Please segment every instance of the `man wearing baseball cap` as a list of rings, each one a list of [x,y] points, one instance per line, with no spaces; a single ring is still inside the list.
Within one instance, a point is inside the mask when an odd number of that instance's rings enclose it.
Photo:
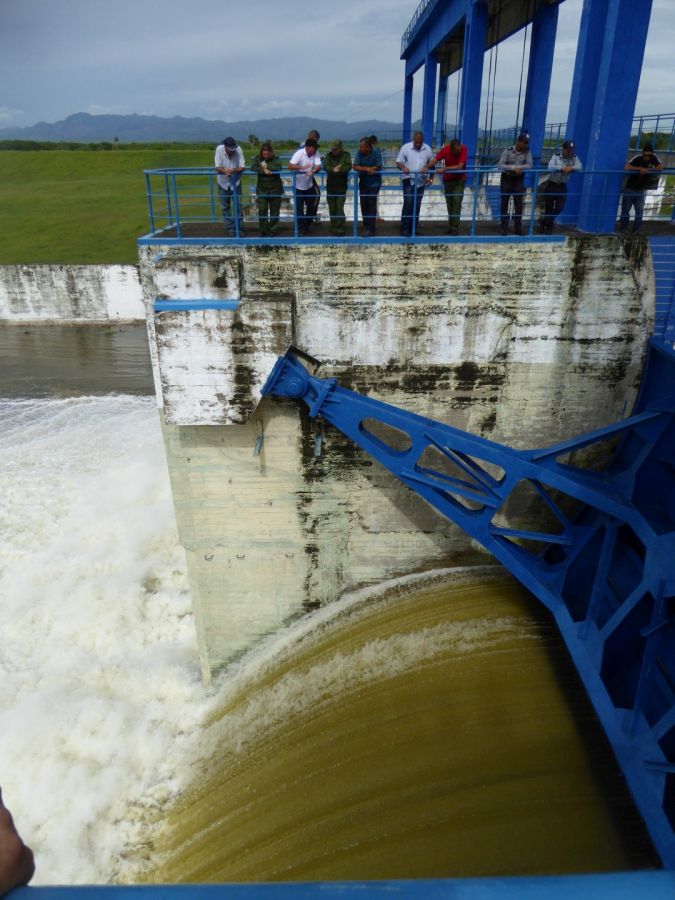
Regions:
[[[215,156],[215,166],[217,174],[218,193],[227,235],[231,237],[243,235],[243,221],[241,175],[245,168],[245,161],[243,153],[233,137],[226,137],[216,149]],[[234,213],[231,206],[234,205]]]
[[[500,202],[501,234],[507,236],[509,229],[509,201],[513,196],[513,212],[514,234],[522,235],[522,223],[523,197],[525,193],[524,176],[525,170],[531,169],[533,164],[532,157],[529,147],[530,137],[528,133],[523,131],[518,136],[515,145],[508,147],[503,151],[497,164],[497,168],[501,171],[500,188],[501,195]]]
[[[544,213],[540,224],[541,232],[545,234],[551,233],[553,226],[554,220],[564,209],[567,191],[567,183],[572,173],[582,169],[582,164],[575,152],[575,144],[573,140],[566,140],[562,145],[561,150],[554,153],[548,163],[548,173],[546,178],[540,186],[540,192],[544,198]]]
[[[345,218],[344,209],[347,190],[349,173],[352,167],[352,161],[351,154],[344,148],[341,140],[335,140],[332,144],[330,151],[323,159],[323,167],[327,173],[326,180],[326,194],[330,217],[330,230],[334,234],[342,237],[345,233]]]

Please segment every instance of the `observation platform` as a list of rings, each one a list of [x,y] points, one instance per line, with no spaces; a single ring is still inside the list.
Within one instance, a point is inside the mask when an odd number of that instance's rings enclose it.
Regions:
[[[165,239],[191,241],[202,238],[208,241],[260,240],[266,243],[280,239],[301,241],[367,239],[362,236],[358,175],[350,172],[344,207],[344,237],[332,234],[324,173],[318,173],[316,179],[320,192],[317,216],[308,236],[301,235],[297,213],[295,173],[280,171],[283,187],[278,232],[274,237],[262,236],[259,231],[255,172],[242,172],[241,192],[232,196],[234,235],[226,236],[218,194],[215,171],[210,168],[149,170],[145,172],[150,233],[139,239],[140,246]],[[548,171],[544,166],[526,172],[526,191],[523,197],[522,232],[531,238],[553,240],[577,230],[576,208],[583,194],[589,208],[584,217],[584,226],[577,233],[612,234],[619,231],[621,184],[626,170],[585,170],[574,174],[568,182],[565,209],[556,221],[554,235],[542,235],[540,231],[544,195],[542,190]],[[433,183],[421,189],[419,201],[416,193],[413,202],[419,209],[419,222],[410,222],[411,237],[402,238],[400,232],[403,195],[400,172],[393,168],[383,168],[383,183],[378,196],[378,217],[375,241],[448,240],[448,215],[442,181],[442,168],[437,169]],[[467,167],[457,239],[501,239],[499,174],[495,166]],[[642,230],[646,235],[675,236],[675,168],[663,168],[658,189],[646,192]],[[588,183],[593,184],[593,193],[589,195]],[[594,204],[599,209],[596,217],[592,211]]]

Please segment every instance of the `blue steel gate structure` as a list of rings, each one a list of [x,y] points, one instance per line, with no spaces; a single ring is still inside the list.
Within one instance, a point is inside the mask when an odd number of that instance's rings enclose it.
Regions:
[[[653,340],[634,413],[624,420],[544,449],[516,450],[341,388],[335,378],[316,378],[300,360],[317,362],[294,347],[276,361],[262,394],[305,401],[311,417],[321,415],[440,512],[480,542],[542,602],[554,617],[610,742],[656,848],[666,868],[675,867],[675,352]],[[508,501],[522,491],[529,491],[551,520],[542,530],[507,525]],[[581,455],[595,459],[595,465],[582,464]],[[610,459],[598,470],[597,459]]]

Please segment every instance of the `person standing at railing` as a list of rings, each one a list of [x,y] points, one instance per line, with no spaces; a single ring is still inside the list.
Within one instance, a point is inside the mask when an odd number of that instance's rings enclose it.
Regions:
[[[540,231],[545,234],[552,232],[554,220],[564,209],[567,191],[567,183],[572,173],[582,169],[582,164],[575,152],[575,142],[567,139],[562,145],[562,149],[554,153],[549,160],[547,176],[538,188],[544,199],[544,214],[541,220]]]
[[[281,203],[284,190],[282,180],[279,174],[282,168],[281,160],[275,153],[271,143],[265,141],[261,146],[259,154],[255,156],[251,164],[251,169],[257,173],[256,193],[258,210],[259,228],[262,236],[272,236],[277,233]]]
[[[358,150],[354,157],[353,170],[359,173],[359,186],[360,206],[362,215],[364,236],[371,237],[375,235],[376,231],[377,208],[378,196],[382,182],[381,170],[382,166],[382,156],[379,148],[374,148],[369,137],[363,137],[360,141]]]
[[[442,170],[444,191],[448,215],[448,234],[456,236],[459,232],[460,216],[466,179],[467,147],[458,140],[454,139],[441,148],[429,164],[428,169],[434,168],[438,162],[443,161],[445,165]]]
[[[245,168],[245,160],[243,152],[233,137],[228,137],[216,148],[215,159],[215,167],[217,173],[218,193],[227,235],[231,237],[243,235],[243,219],[241,175]]]
[[[507,235],[509,231],[509,200],[513,198],[513,215],[514,231],[515,235],[522,235],[522,223],[523,199],[525,192],[524,175],[525,171],[532,168],[533,164],[532,156],[529,148],[530,138],[528,133],[522,131],[518,136],[515,145],[506,148],[502,153],[496,165],[501,172],[500,187],[500,203],[501,235]]]
[[[419,235],[419,219],[421,206],[426,185],[431,183],[433,176],[428,175],[428,167],[433,157],[433,151],[424,141],[424,137],[422,131],[416,131],[413,136],[413,140],[401,147],[395,164],[402,172],[403,203],[400,227],[400,233],[404,236],[412,236],[414,214],[415,233]]]
[[[643,218],[646,190],[658,187],[659,176],[653,173],[661,170],[662,165],[659,159],[655,156],[653,145],[649,142],[644,144],[642,154],[635,156],[626,164],[625,169],[631,173],[626,180],[622,194],[620,221],[620,230],[625,231],[629,225],[631,207],[634,208],[634,217],[633,232],[637,234],[641,229]]]
[[[344,149],[342,141],[337,140],[332,143],[331,149],[323,160],[323,167],[327,173],[326,180],[326,194],[331,223],[330,227],[331,233],[340,236],[345,236],[345,216],[344,211],[345,201],[348,185],[348,175],[352,167],[351,153]]]
[[[298,146],[301,148],[305,147],[306,141],[310,139],[316,141],[316,156],[319,163],[321,165],[320,140],[320,135],[319,131],[315,129],[308,130],[307,138]],[[314,216],[312,222],[318,223],[319,219],[317,214],[320,201],[321,189],[315,177],[312,180],[315,196],[315,201]]]
[[[321,160],[317,152],[318,144],[315,138],[308,138],[303,146],[294,153],[288,165],[290,170],[298,173],[295,178],[295,205],[299,233],[304,236],[309,234],[316,215],[318,204],[318,197],[316,192],[314,175],[321,169]]]

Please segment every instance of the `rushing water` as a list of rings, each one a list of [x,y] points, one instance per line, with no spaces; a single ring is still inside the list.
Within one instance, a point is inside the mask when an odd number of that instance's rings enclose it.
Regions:
[[[194,769],[180,798],[162,814],[163,829],[154,846],[154,864],[144,877],[158,881],[337,880],[622,870],[653,859],[599,728],[551,624],[511,578],[464,570],[441,585],[389,592],[384,598],[352,606],[328,622],[319,618],[297,641],[290,640],[223,691],[195,750]]]
[[[37,852],[37,883],[100,882],[118,880],[352,879],[516,872],[593,871],[653,864],[653,855],[592,713],[551,624],[511,579],[460,575],[450,587],[436,583],[409,593],[397,589],[375,599],[351,598],[313,615],[251,654],[208,697],[201,687],[183,553],[178,545],[157,413],[150,397],[104,395],[0,399],[0,679],[0,783],[25,837]],[[89,374],[78,372],[78,353],[66,344],[75,383],[84,378],[94,392],[109,390],[107,370],[91,366],[91,345],[81,353]],[[3,385],[26,384],[20,365]],[[37,384],[37,395],[62,392]]]

